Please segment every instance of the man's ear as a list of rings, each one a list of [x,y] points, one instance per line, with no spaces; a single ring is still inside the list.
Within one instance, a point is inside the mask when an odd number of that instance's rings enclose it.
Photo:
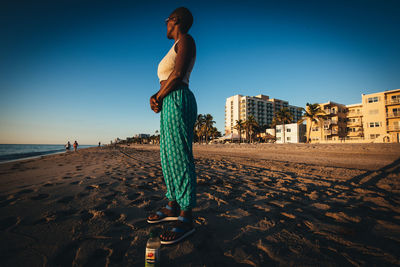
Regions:
[[[175,22],[175,24],[180,24],[180,18],[178,17],[176,17]]]

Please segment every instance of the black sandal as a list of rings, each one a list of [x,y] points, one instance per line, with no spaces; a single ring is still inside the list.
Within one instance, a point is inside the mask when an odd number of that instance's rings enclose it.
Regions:
[[[190,220],[179,215],[178,220],[178,221],[171,230],[166,231],[160,236],[161,244],[166,245],[174,244],[177,243],[185,238],[195,232],[195,228]],[[168,232],[169,237],[171,233],[175,233],[175,238],[167,240],[165,237]]]
[[[170,216],[163,212],[162,213],[162,209],[158,211],[157,210],[156,215],[159,217],[156,219],[152,219],[154,220],[149,219],[150,215],[147,219],[147,222],[152,224],[153,223],[158,223],[166,221],[174,221],[178,220],[178,216]],[[166,208],[167,209],[173,212],[174,214],[178,214],[178,212],[176,208],[175,209],[171,207],[167,204],[164,209]]]

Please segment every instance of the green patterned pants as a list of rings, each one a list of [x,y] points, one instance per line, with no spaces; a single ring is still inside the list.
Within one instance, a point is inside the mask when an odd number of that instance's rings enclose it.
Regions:
[[[166,197],[171,201],[177,201],[183,211],[194,207],[196,203],[196,179],[195,168],[192,150],[192,146],[194,126],[197,116],[197,104],[194,96],[187,86],[181,86],[176,90],[171,92],[163,99],[160,126],[160,154],[163,173],[167,189]]]

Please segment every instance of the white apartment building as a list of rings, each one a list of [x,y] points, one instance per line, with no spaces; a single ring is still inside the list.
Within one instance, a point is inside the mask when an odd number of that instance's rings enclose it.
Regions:
[[[288,101],[271,98],[265,95],[249,96],[235,95],[226,99],[225,110],[225,136],[233,132],[238,134],[238,130],[234,129],[237,120],[241,120],[245,121],[252,114],[260,126],[270,125],[275,114],[275,112],[280,110],[284,108],[288,108],[292,112],[293,116],[293,122],[297,122],[302,116],[302,108],[300,107],[289,105]]]
[[[267,129],[266,132],[267,133],[276,137],[276,143],[304,143],[306,140],[306,125],[304,124],[290,123],[292,124],[286,124],[285,127],[285,131],[284,133],[283,126],[284,125],[277,125],[276,128],[276,136],[275,134],[275,129],[271,128],[272,129]]]

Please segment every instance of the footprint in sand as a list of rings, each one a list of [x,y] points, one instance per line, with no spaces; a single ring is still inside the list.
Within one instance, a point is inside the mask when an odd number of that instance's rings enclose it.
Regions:
[[[108,266],[109,259],[113,252],[111,249],[105,248],[104,249],[100,248],[102,249],[97,249],[92,253],[85,264],[85,266]]]
[[[80,214],[81,220],[83,221],[87,221],[91,219],[92,217],[93,219],[93,214],[87,211],[88,210],[83,210]]]
[[[100,188],[104,188],[108,186],[110,184],[107,182],[102,183],[98,184],[98,185]]]
[[[49,197],[49,194],[41,193],[43,194],[39,194],[33,197],[30,198],[33,200],[40,200],[45,199]]]
[[[137,198],[137,199],[132,201],[130,204],[133,205],[139,204],[144,202],[145,200],[142,198]]]
[[[42,186],[45,187],[50,187],[55,185],[49,182],[47,182],[47,183]]]
[[[71,179],[73,177],[69,176],[63,176],[62,179]]]
[[[114,193],[113,193],[109,195],[102,197],[102,198],[107,200],[111,200],[115,199],[115,198],[118,193],[116,192]]]
[[[136,188],[139,189],[150,191],[154,191],[153,190],[151,187],[151,186],[144,184],[140,185],[137,185]]]
[[[87,190],[92,190],[99,189],[99,185],[90,185],[85,188]]]
[[[72,185],[80,184],[78,185],[82,184],[82,181],[76,181],[69,183]]]
[[[15,194],[18,196],[25,194],[27,194],[35,191],[31,189],[24,189],[22,190],[21,190]]]
[[[163,197],[158,196],[154,195],[152,196],[150,196],[149,199],[154,201],[158,201],[163,199]]]
[[[73,261],[76,256],[77,251],[82,241],[79,239],[73,241],[60,250],[58,252],[54,258],[51,263],[51,265],[58,266],[71,266],[73,265]]]
[[[130,194],[126,197],[130,200],[134,200],[138,198],[138,197],[142,195],[139,193],[132,193]]]
[[[113,251],[110,257],[111,262],[120,263],[120,265],[121,265],[126,253],[131,245],[131,242],[132,241],[124,239],[126,240],[121,240],[114,243],[110,246],[110,249]]]
[[[105,209],[104,214],[109,220],[114,221],[120,219],[123,214],[121,214],[111,210],[106,210]]]
[[[70,217],[78,212],[78,210],[72,209],[69,210],[67,210],[57,211],[55,214],[56,219],[55,219],[57,222],[66,220],[70,218],[72,218]]]
[[[102,211],[108,208],[108,207],[111,203],[110,201],[106,201],[106,202],[100,204],[94,207],[94,209]]]
[[[81,192],[77,194],[78,198],[82,198],[89,195],[90,194],[85,192]]]
[[[60,203],[66,204],[70,202],[74,199],[74,196],[67,196],[65,197],[64,197],[58,200],[57,202]]]
[[[7,218],[0,220],[0,230],[4,231],[5,230],[10,228],[10,227],[18,225],[20,221],[20,218],[18,217],[7,217]]]
[[[15,195],[10,195],[6,196],[6,199],[2,200],[0,200],[0,207],[5,207],[7,206],[15,203],[17,199],[13,196]]]

